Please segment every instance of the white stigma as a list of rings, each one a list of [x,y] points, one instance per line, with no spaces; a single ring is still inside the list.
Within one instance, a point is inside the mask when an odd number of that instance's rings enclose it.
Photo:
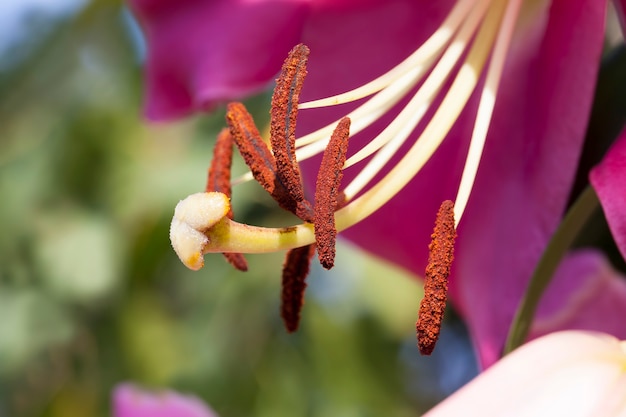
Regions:
[[[204,264],[203,253],[205,246],[210,242],[204,232],[214,225],[227,215],[230,209],[230,203],[227,195],[217,192],[191,194],[177,204],[170,228],[170,237],[171,243],[176,253],[185,266],[193,270],[200,270]]]

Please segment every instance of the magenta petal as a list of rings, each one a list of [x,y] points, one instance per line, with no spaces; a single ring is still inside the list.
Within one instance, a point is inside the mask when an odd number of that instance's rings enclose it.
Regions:
[[[599,198],[615,241],[623,257],[626,259],[626,129],[624,129],[620,136],[607,153],[601,163],[592,170],[590,174],[590,181],[596,192]]]
[[[116,387],[113,394],[113,417],[218,417],[213,411],[199,399],[193,396],[185,396],[172,391],[165,391],[157,393],[151,393],[142,390],[131,384],[121,384]]]
[[[623,319],[626,315],[626,281],[623,276],[614,270],[604,255],[596,250],[580,250],[567,256],[560,266],[541,301],[531,331],[531,339],[548,333],[563,329],[572,329],[601,331],[626,340],[626,329]]]
[[[183,2],[172,0],[131,0],[131,5],[143,27],[148,46],[146,116],[152,120],[163,120],[175,118],[199,109],[210,107],[216,102],[242,97],[262,88],[276,75],[287,53],[299,40],[303,23],[309,9],[306,1],[271,0],[263,1],[229,0],[187,0]]]
[[[515,39],[506,67],[477,181],[460,229],[450,286],[452,301],[466,319],[484,367],[492,364],[500,356],[512,318],[536,263],[562,216],[575,171],[589,114],[602,47],[606,3],[593,0],[554,0],[551,7],[521,30]],[[340,92],[373,78],[408,54],[434,30],[450,7],[448,3],[396,1],[377,3],[349,15],[335,14],[313,15],[304,33],[305,42],[311,46],[310,72],[303,93],[304,98]],[[424,169],[399,195],[363,222],[342,234],[369,251],[421,275],[425,266],[428,244],[438,206],[445,199],[454,199],[472,128],[476,102],[476,95],[447,139]],[[304,133],[345,111],[346,107],[302,112],[299,128]],[[371,131],[353,137],[351,149],[357,149],[373,135]],[[337,26],[342,43],[338,43],[325,28]],[[373,36],[368,22],[378,20],[383,27]],[[303,164],[310,174],[315,172],[315,161]],[[348,182],[355,170],[347,170],[344,182]],[[396,20],[389,18],[385,13],[399,16]]]
[[[452,297],[467,321],[483,366],[489,366],[499,357],[515,311],[526,288],[535,266],[558,224],[565,209],[576,168],[589,115],[603,42],[606,3],[593,0],[554,0],[547,14],[536,17],[531,27],[517,39],[506,67],[476,185],[459,231],[456,267],[451,285]]]

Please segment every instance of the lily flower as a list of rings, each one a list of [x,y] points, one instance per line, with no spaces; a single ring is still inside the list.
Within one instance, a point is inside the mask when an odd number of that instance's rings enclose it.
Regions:
[[[298,113],[298,138],[293,125],[285,136],[287,165],[303,166],[305,174],[318,171],[319,161],[311,157],[327,149],[334,126],[346,116],[350,119],[350,150],[343,166],[347,185],[338,193],[332,227],[368,251],[420,275],[426,266],[432,224],[441,201],[453,201],[453,225],[458,234],[449,287],[451,300],[467,321],[483,367],[494,363],[501,354],[508,327],[534,267],[565,210],[587,122],[602,48],[606,2],[589,0],[522,1],[518,0],[469,0],[429,2],[417,0],[204,2],[200,1],[131,0],[148,39],[148,118],[167,119],[257,90],[278,67],[276,55],[303,41],[312,50],[306,82],[288,96],[288,121]],[[230,219],[229,191],[192,195],[177,206],[171,230],[172,241],[181,260],[192,269],[202,268],[204,252],[256,253],[320,245],[317,226],[304,208],[293,210],[305,223],[286,228],[272,229],[239,224]],[[258,137],[243,109],[235,104],[228,111],[232,136]],[[267,191],[284,195],[281,207],[307,204],[300,189],[295,196],[285,180],[287,191],[277,191],[266,181]],[[278,160],[257,156],[257,181],[263,164],[275,176],[286,177]],[[561,307],[571,301],[548,293],[547,297]],[[304,265],[310,250],[297,254]],[[576,313],[593,318],[594,303],[589,311]],[[438,282],[438,290],[445,289],[448,283]],[[331,155],[346,157],[345,150]]]
[[[113,393],[113,417],[217,417],[217,414],[201,400],[193,396],[183,395],[173,391],[166,391],[155,393],[145,391],[131,384],[126,383],[117,386]]]
[[[622,416],[626,411],[626,343],[606,334],[580,331],[564,331],[554,333],[535,340],[521,347],[501,360],[428,412],[423,417],[470,416],[534,416]]]

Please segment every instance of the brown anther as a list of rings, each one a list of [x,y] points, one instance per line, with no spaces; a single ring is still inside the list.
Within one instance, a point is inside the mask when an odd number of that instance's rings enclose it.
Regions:
[[[250,169],[255,179],[265,190],[273,195],[278,191],[275,191],[276,177],[276,165],[272,154],[263,140],[251,116],[242,103],[235,102],[228,104],[227,109],[226,119],[229,125],[232,136],[244,160]]]
[[[272,97],[271,108],[270,137],[273,152],[276,162],[278,175],[293,199],[297,202],[304,200],[304,191],[299,166],[296,159],[295,148],[296,134],[295,134],[298,110],[299,95],[307,72],[306,67],[309,50],[305,45],[299,44],[292,49],[284,63],[279,77],[276,81],[276,86]]]
[[[424,296],[420,304],[418,320],[416,324],[417,340],[420,353],[424,355],[431,355],[439,336],[446,304],[448,285],[448,278],[453,259],[454,245],[456,234],[454,218],[454,202],[447,200],[442,203],[438,212],[434,229],[429,247],[429,261],[426,269],[424,281]]]
[[[220,132],[217,137],[213,151],[213,156],[208,173],[207,182],[205,192],[217,191],[226,194],[230,199],[231,195],[231,169],[233,153],[233,140],[228,128],[224,128]]]
[[[223,193],[230,198],[232,197],[231,181],[230,183],[233,151],[233,140],[231,135],[229,129],[225,128],[218,134],[214,148],[212,161],[209,170],[205,192],[216,191]],[[239,253],[223,253],[226,260],[238,270],[243,271],[248,271],[248,264],[243,254]],[[227,216],[231,219],[233,218],[232,206]]]
[[[293,333],[298,329],[302,308],[304,301],[304,293],[307,285],[305,280],[309,272],[310,264],[311,259],[315,251],[315,245],[311,244],[303,247],[293,249],[288,252],[283,266],[282,281],[281,308],[281,316],[288,332]]]
[[[232,135],[241,155],[251,171],[255,179],[272,197],[281,207],[293,213],[304,221],[313,222],[313,210],[308,200],[295,201],[289,193],[285,185],[277,175],[277,169],[274,157],[263,140],[251,116],[241,103],[234,102],[228,105],[226,117]]]
[[[337,232],[335,225],[335,210],[341,202],[339,188],[343,173],[342,169],[345,162],[348,145],[350,122],[350,118],[344,117],[340,121],[335,129],[325,150],[317,177],[314,210],[314,221],[316,242],[319,260],[324,268],[330,269],[334,266],[335,244]]]

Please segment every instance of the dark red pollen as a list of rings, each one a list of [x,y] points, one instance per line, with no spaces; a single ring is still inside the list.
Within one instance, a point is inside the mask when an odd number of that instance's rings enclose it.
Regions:
[[[251,116],[242,104],[237,102],[228,104],[226,118],[235,142],[244,160],[250,169],[255,179],[272,197],[281,207],[293,213],[304,221],[313,222],[313,208],[307,200],[295,201],[289,192],[277,172],[277,167],[274,157],[262,138]]]
[[[345,198],[339,191],[340,183],[343,176],[343,166],[345,162],[348,145],[350,123],[350,119],[346,117],[341,119],[334,131],[325,150],[317,178],[314,211],[315,234],[319,261],[325,269],[331,269],[334,265],[336,236],[337,232],[335,224],[335,211]]]
[[[291,50],[283,65],[280,75],[276,82],[271,104],[270,139],[277,167],[277,173],[293,200],[297,202],[304,200],[304,192],[300,170],[295,153],[296,127],[299,97],[306,74],[306,67],[309,50],[305,45],[299,44]]]
[[[288,332],[292,333],[296,331],[299,325],[302,307],[304,302],[304,295],[307,284],[305,280],[309,272],[311,259],[315,251],[315,245],[311,244],[303,247],[293,249],[287,252],[286,258],[283,266],[282,281],[281,308],[281,316]]]
[[[424,296],[420,304],[418,319],[416,324],[417,342],[420,353],[424,355],[430,355],[434,349],[439,336],[447,300],[448,278],[453,259],[454,245],[456,234],[454,218],[454,202],[447,200],[442,203],[438,212],[434,229],[429,247],[429,259],[424,278]]]

